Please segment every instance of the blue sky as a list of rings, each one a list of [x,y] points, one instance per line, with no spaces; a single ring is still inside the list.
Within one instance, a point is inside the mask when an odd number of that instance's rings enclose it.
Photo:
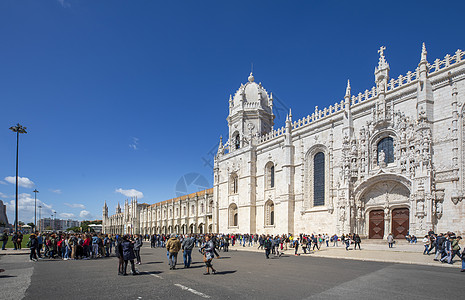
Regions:
[[[445,2],[429,1],[376,2],[334,1],[154,1],[2,0],[0,6],[0,197],[7,205],[10,224],[14,221],[14,185],[11,176],[15,176],[15,135],[8,128],[18,122],[28,127],[28,134],[20,136],[20,221],[32,221],[34,188],[39,190],[38,198],[43,207],[42,216],[50,216],[52,210],[57,211],[57,216],[84,219],[100,218],[105,199],[111,212],[130,195],[139,195],[140,202],[155,203],[179,195],[179,180],[204,179],[202,185],[212,185],[212,154],[216,148],[220,135],[227,136],[228,99],[247,78],[253,62],[255,80],[259,82],[279,101],[275,128],[283,125],[287,108],[292,108],[294,119],[306,117],[317,104],[321,108],[342,100],[348,78],[354,95],[373,86],[379,46],[386,46],[385,54],[391,68],[391,78],[415,69],[420,59],[421,43],[426,42],[429,62],[464,48],[464,1],[448,1],[448,9],[443,8]],[[186,192],[198,191],[200,185],[188,184]]]

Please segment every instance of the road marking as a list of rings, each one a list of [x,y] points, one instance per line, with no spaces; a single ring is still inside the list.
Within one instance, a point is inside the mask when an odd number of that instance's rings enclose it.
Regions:
[[[205,298],[211,298],[210,296],[195,290],[180,284],[174,284],[174,285],[179,287],[184,290],[186,290],[192,293],[202,297]]]
[[[164,279],[162,277],[156,274],[149,273],[149,275],[153,276],[160,279]]]

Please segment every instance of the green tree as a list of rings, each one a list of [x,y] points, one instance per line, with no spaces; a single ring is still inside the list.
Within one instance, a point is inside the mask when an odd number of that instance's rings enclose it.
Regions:
[[[35,224],[32,222],[28,223],[27,225],[31,226],[32,230],[36,229],[35,228]]]

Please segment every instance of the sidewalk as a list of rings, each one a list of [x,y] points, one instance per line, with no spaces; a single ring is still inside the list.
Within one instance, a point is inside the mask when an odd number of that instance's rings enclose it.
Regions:
[[[388,244],[374,244],[366,243],[361,245],[362,250],[354,250],[354,246],[352,244],[348,251],[339,243],[338,247],[322,245],[321,250],[310,251],[310,253],[304,254],[300,246],[298,252],[301,256],[315,257],[369,261],[396,263],[411,264],[434,266],[454,268],[461,268],[461,261],[459,257],[455,256],[453,265],[434,261],[434,252],[429,255],[423,255],[424,246],[421,244],[414,244],[400,243],[395,245],[394,248],[388,248]],[[264,250],[257,250],[258,245],[250,247],[243,247],[237,244],[233,247],[230,246],[229,250],[259,252],[264,253]],[[294,255],[294,248],[282,252],[287,255]]]
[[[30,250],[27,248],[23,248],[20,250],[13,250],[13,248],[6,248],[6,250],[1,250],[0,248],[0,255],[28,255],[30,254]]]

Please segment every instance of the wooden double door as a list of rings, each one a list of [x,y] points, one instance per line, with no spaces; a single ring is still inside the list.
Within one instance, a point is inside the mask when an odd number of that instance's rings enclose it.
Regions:
[[[391,232],[395,238],[403,238],[407,235],[409,228],[409,208],[398,208],[391,211]],[[384,210],[372,210],[369,214],[369,239],[382,239],[385,233],[384,231],[385,225],[384,214]]]

